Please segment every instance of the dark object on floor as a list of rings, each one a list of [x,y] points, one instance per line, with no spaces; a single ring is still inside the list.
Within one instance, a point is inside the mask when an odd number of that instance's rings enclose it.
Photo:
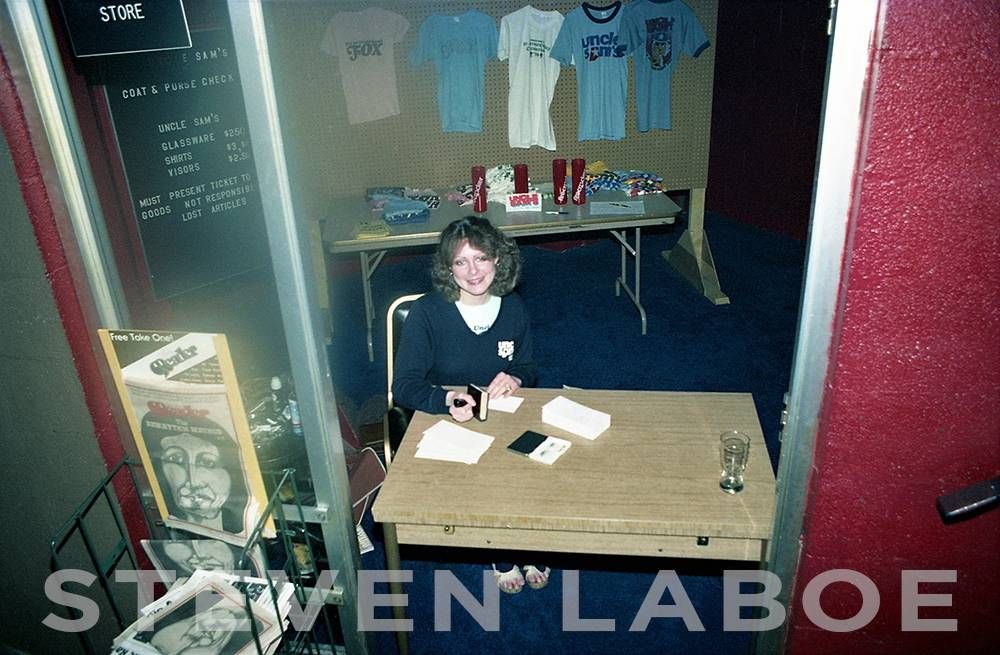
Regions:
[[[943,523],[953,523],[971,518],[1000,505],[1000,475],[994,478],[970,485],[946,495],[938,496],[937,501],[937,507]]]

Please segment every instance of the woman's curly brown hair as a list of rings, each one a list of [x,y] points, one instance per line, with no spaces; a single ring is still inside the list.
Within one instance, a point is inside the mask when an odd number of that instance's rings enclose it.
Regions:
[[[487,219],[475,216],[467,216],[451,223],[442,231],[437,249],[433,257],[432,270],[433,287],[452,302],[459,300],[460,291],[452,276],[451,266],[455,253],[464,241],[496,261],[494,279],[488,292],[496,296],[504,296],[514,289],[518,282],[521,268],[521,259],[518,247],[514,240],[493,226]]]

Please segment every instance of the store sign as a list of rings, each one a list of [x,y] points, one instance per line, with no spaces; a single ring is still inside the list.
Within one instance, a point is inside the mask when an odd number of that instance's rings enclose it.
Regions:
[[[110,2],[106,0],[59,0],[67,26],[74,52],[77,57],[83,57],[185,48],[191,47],[190,35],[182,0],[146,0],[139,2]]]
[[[518,193],[506,195],[505,204],[507,212],[532,211],[539,211],[541,208],[541,195],[536,192],[530,192],[528,193]]]
[[[231,32],[228,28],[193,31],[193,48],[114,58],[102,62],[107,96],[144,257],[155,297],[162,300],[270,264],[267,238],[243,95]],[[142,58],[141,67],[131,60]]]

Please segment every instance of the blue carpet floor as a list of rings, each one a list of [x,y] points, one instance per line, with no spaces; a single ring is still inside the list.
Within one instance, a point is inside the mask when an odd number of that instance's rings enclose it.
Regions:
[[[588,388],[749,392],[753,395],[773,466],[777,465],[779,421],[788,384],[797,323],[805,243],[708,213],[706,225],[723,290],[732,304],[715,306],[698,294],[659,255],[676,243],[683,225],[643,230],[642,297],[648,316],[648,334],[641,335],[638,313],[625,295],[614,295],[614,279],[619,265],[618,244],[595,231],[592,242],[562,252],[521,241],[525,269],[519,291],[531,312],[541,387],[579,386]],[[453,601],[451,631],[434,630],[434,571],[447,569],[481,600],[483,571],[493,556],[485,552],[403,547],[403,567],[413,571],[414,582],[407,585],[408,613],[415,625],[410,641],[412,653],[585,653],[746,652],[749,634],[722,630],[722,571],[746,566],[732,562],[560,556],[548,589],[500,597],[500,631],[487,632]],[[384,318],[377,319],[375,363],[368,362],[364,338],[361,291],[357,274],[339,277],[334,290],[334,337],[330,355],[337,397],[358,407],[385,394]],[[376,317],[383,317],[390,301],[401,295],[430,290],[427,249],[387,259],[372,278]],[[680,618],[654,618],[643,632],[629,629],[661,570],[675,570],[705,630],[690,630]],[[579,618],[614,619],[614,631],[563,631],[563,570],[580,570]],[[365,568],[384,568],[381,532],[366,518],[377,551],[365,556]],[[395,652],[390,633],[375,634],[377,653]],[[655,598],[663,605],[684,603],[667,591]]]

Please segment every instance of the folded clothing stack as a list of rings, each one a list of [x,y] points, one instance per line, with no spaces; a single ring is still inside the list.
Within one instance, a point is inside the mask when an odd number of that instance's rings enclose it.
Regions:
[[[378,238],[388,236],[391,234],[387,225],[382,220],[362,220],[357,227],[355,235],[357,239]]]
[[[391,198],[384,201],[382,218],[389,225],[426,222],[429,218],[430,211],[426,202],[418,200],[403,198]]]
[[[405,196],[411,199],[421,201],[425,203],[429,209],[437,209],[440,205],[440,196],[435,193],[433,189],[415,189],[407,188],[405,192]]]
[[[382,208],[385,202],[392,200],[408,199],[421,201],[430,209],[439,208],[440,198],[432,189],[419,189],[403,187],[394,187],[384,186],[382,187],[369,187],[366,191],[366,198],[376,210]]]
[[[598,160],[587,164],[585,171],[585,189],[588,196],[592,195],[598,191],[621,191],[632,197],[648,194],[664,192],[663,178],[653,173],[639,170],[612,170],[602,161]]]
[[[380,186],[378,187],[369,187],[366,191],[366,199],[370,201],[376,201],[385,200],[391,198],[402,198],[405,194],[405,187]]]

